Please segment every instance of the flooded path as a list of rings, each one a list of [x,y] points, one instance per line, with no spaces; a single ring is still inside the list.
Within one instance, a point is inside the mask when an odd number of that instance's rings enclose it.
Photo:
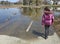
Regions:
[[[31,42],[29,44],[33,44],[33,42],[32,41],[38,40],[37,41],[41,41],[42,38],[42,41],[45,41],[45,39],[42,37],[40,40],[37,39],[38,36],[35,33],[38,32],[38,33],[44,33],[44,28],[42,28],[42,26],[41,26],[41,17],[43,16],[39,14],[35,16],[35,18],[31,16],[34,16],[35,13],[34,14],[31,12],[35,10],[29,11],[28,10],[31,10],[31,9],[27,9],[27,11],[24,11],[22,12],[22,9],[19,8],[7,8],[7,9],[0,9],[0,35],[3,35],[3,36],[6,35],[8,37],[8,36],[17,37],[19,40],[18,41],[20,41],[21,38],[22,40],[29,40],[28,42]],[[49,34],[49,36],[52,36],[51,39],[52,40],[52,37],[54,37],[56,35],[57,36],[56,34],[54,34],[55,32],[51,26],[50,31],[51,33]],[[26,32],[26,30],[28,27],[31,21],[33,20],[33,22],[32,25],[30,29],[29,32]],[[34,44],[37,44],[37,43],[34,43]],[[55,40],[55,38],[53,40]],[[37,9],[36,12],[37,12]],[[50,39],[47,39],[50,40]],[[29,41],[32,40],[32,41]],[[24,12],[26,12],[24,13]],[[38,18],[36,19],[36,18]],[[24,10],[25,10],[25,9]],[[32,13],[32,14],[31,14]],[[33,15],[32,14],[33,14]],[[3,37],[4,38],[4,37]],[[58,37],[57,37],[58,38]],[[10,38],[9,38],[10,39]]]
[[[0,21],[0,34],[2,35],[6,35],[13,36],[25,39],[31,39],[35,37],[33,33],[32,35],[32,30],[40,30],[40,20],[38,21],[34,21],[33,25],[31,26],[33,27],[31,27],[29,32],[26,32],[27,27],[28,29],[29,23],[30,23],[32,19],[27,16],[21,15],[21,14],[20,10],[12,8],[8,8],[10,9],[1,9],[1,11],[0,10],[1,15],[0,18],[1,16]],[[4,12],[1,12],[2,10]],[[12,10],[12,11],[11,12],[11,10]],[[17,12],[16,13],[16,11],[17,11]],[[3,15],[3,13],[4,13],[4,14]],[[16,14],[16,15],[15,16],[15,14]],[[42,30],[41,29],[41,31],[42,31]],[[27,38],[27,36],[28,36],[28,37]]]

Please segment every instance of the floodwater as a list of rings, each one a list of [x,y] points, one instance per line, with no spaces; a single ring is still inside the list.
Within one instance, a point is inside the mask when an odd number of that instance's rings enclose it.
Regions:
[[[31,8],[33,9],[29,8],[7,8],[3,9],[0,9],[0,35],[6,35],[18,37],[24,39],[32,39],[33,37],[33,39],[37,37],[38,36],[34,35],[33,31],[34,33],[34,31],[44,33],[44,29],[41,24],[42,13],[40,9],[35,9]],[[29,31],[27,33],[26,30],[28,27],[31,21],[33,21],[32,25]],[[55,32],[52,31],[53,32],[49,34],[52,36],[54,34],[51,34]],[[50,31],[51,31],[51,30],[50,29]]]

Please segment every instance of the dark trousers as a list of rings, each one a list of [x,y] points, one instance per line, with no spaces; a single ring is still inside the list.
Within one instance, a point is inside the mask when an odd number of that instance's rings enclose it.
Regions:
[[[45,25],[45,36],[46,38],[49,34],[49,28],[50,26],[49,25]]]

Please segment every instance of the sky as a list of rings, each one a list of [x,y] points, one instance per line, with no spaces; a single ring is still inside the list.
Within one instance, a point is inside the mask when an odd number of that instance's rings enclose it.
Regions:
[[[20,0],[0,0],[1,1],[5,1],[16,2]]]

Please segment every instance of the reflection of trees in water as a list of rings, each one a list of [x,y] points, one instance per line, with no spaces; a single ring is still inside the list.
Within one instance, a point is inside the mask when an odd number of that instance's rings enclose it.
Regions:
[[[22,10],[23,15],[24,15],[28,16],[34,20],[38,20],[41,14],[42,14],[41,11],[42,13],[41,9],[37,8],[23,8],[23,12]]]

